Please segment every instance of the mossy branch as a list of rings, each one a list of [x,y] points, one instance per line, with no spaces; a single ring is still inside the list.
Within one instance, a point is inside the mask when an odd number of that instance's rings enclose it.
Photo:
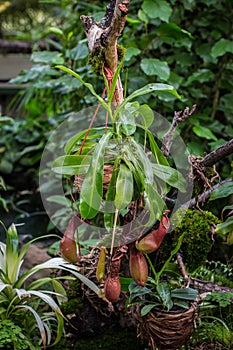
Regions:
[[[114,75],[118,65],[119,57],[119,51],[117,41],[121,34],[124,28],[130,0],[111,0],[110,4],[106,7],[106,11],[105,15],[99,23],[95,22],[94,18],[90,16],[81,16],[81,20],[88,40],[88,44],[92,60],[96,53],[103,61],[103,65],[107,68],[109,68]],[[119,77],[116,87],[116,96],[115,98],[119,104],[123,99],[123,90],[121,82]]]

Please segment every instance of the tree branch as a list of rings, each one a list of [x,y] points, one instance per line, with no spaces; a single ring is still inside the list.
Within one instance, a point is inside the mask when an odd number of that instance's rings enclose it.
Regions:
[[[112,74],[114,74],[117,68],[118,62],[117,41],[121,34],[124,28],[130,0],[111,0],[110,4],[107,6],[105,15],[99,23],[95,22],[94,18],[90,16],[81,16],[81,20],[88,40],[88,44],[90,52],[94,54],[96,50],[102,49],[104,53],[104,66],[111,70]],[[120,103],[123,99],[123,91],[121,83],[119,78],[116,90],[117,95],[116,100]]]
[[[35,44],[36,43],[25,41],[9,41],[0,39],[0,52],[5,54],[16,53],[31,54],[32,50],[32,49]],[[41,50],[45,50],[49,48],[51,51],[53,48],[53,47],[45,42],[46,41],[38,41],[36,44],[39,48]]]
[[[174,134],[178,126],[179,122],[183,122],[185,120],[194,113],[196,109],[196,105],[193,105],[192,109],[190,110],[187,106],[182,114],[182,111],[174,112],[174,115],[171,126],[170,127],[166,134],[163,137],[163,145],[161,149],[161,150],[166,157],[169,155],[172,144]]]

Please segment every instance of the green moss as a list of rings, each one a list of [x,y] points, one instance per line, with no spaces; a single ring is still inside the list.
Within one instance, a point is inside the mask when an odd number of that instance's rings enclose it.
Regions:
[[[82,295],[80,292],[80,281],[78,280],[76,280],[71,282],[67,290],[67,296],[68,300],[66,302],[62,303],[61,308],[62,312],[66,315],[70,314],[77,313],[81,310],[83,306],[83,302]]]
[[[100,46],[100,47],[95,50],[92,51],[89,55],[88,64],[90,64],[94,73],[99,76],[102,75],[105,60],[104,53],[104,48]]]
[[[98,76],[100,76],[103,74],[103,70],[105,62],[104,48],[100,46],[96,49],[92,51],[89,55],[88,62],[92,67],[93,72]],[[124,57],[126,53],[126,49],[122,46],[121,45],[117,45],[117,49],[118,59],[120,62]]]
[[[127,51],[126,48],[122,47],[124,46],[118,45],[117,44],[117,49],[118,59],[120,62],[123,58],[124,59],[126,52]]]
[[[188,271],[191,272],[198,268],[200,266],[205,264],[207,256],[211,249],[213,242],[211,234],[211,226],[220,222],[218,218],[210,212],[206,211],[203,213],[196,209],[191,210],[187,210],[180,224],[175,228],[174,233],[174,240],[173,244],[175,245],[178,239],[183,232],[185,232],[184,240],[183,240],[180,251],[183,257],[183,260]]]

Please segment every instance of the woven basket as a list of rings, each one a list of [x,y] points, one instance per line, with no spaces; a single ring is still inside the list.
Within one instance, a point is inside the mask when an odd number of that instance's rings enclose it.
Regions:
[[[104,168],[103,185],[104,194],[107,190],[111,179],[113,169],[113,165],[106,165],[105,163]],[[74,182],[74,184],[78,192],[79,193],[80,193],[83,181],[84,181],[85,175],[86,174],[78,174],[80,175],[75,175]]]
[[[140,314],[140,308],[134,309],[132,314],[136,319],[138,328],[138,332],[140,337],[148,340],[149,346],[153,349],[157,348],[160,350],[173,350],[178,349],[188,341],[192,334],[194,330],[194,322],[197,317],[197,305],[194,303],[189,309],[182,312],[170,311],[171,312],[162,311],[154,309],[146,315],[142,317]]]

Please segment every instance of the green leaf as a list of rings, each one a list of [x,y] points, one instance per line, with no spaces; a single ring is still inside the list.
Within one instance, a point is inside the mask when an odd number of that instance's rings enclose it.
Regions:
[[[80,212],[82,217],[91,219],[96,215],[100,207],[102,199],[103,191],[103,176],[104,154],[105,148],[108,141],[112,136],[112,132],[107,132],[109,133],[104,134],[95,148],[90,166],[87,172],[82,185],[80,196]]]
[[[127,47],[127,49],[125,59],[126,62],[131,60],[131,58],[140,54],[141,52],[141,50],[135,47]]]
[[[144,0],[142,7],[143,11],[151,18],[158,18],[162,20],[163,21],[168,22],[170,17],[172,13],[172,9],[168,2],[164,0]]]
[[[170,69],[166,61],[162,61],[158,59],[153,58],[149,58],[147,59],[143,59],[140,64],[141,68],[146,75],[153,76],[153,75],[157,76],[162,80],[163,80],[167,81],[170,75]]]
[[[133,281],[134,280],[130,277],[120,277],[121,289],[121,291],[128,292],[129,290],[129,286]]]
[[[117,178],[119,171],[119,164],[120,160],[121,159],[117,158],[114,163],[111,179],[106,193],[106,204],[104,208],[104,223],[105,227],[108,231],[112,229],[114,225],[115,209],[114,201],[116,192],[116,184]]]
[[[199,83],[203,83],[213,81],[215,77],[214,74],[211,70],[207,69],[200,69],[194,72],[194,73],[190,75],[187,81],[184,85],[184,86],[188,86],[193,84],[194,81],[198,81]]]
[[[223,38],[222,38],[217,42],[215,43],[211,50],[211,53],[212,57],[216,58],[220,56],[223,56],[225,53],[230,52],[228,53],[233,53],[233,41],[228,40]]]
[[[67,142],[65,146],[64,150],[66,154],[70,154],[74,149],[74,148],[83,138],[86,134],[88,130],[86,129],[87,130],[82,130],[82,131],[72,136]],[[91,128],[88,133],[88,139],[93,138],[101,137],[102,134],[105,129],[106,131],[106,127],[100,127],[96,128]]]
[[[228,217],[225,222],[221,223],[216,225],[216,227],[215,231],[218,233],[222,234],[226,234],[232,231],[233,231],[233,216],[229,217]]]
[[[159,147],[158,146],[151,131],[147,130],[147,134],[149,138],[150,148],[154,156],[157,163],[165,166],[169,166],[169,164],[166,158],[163,154]]]
[[[214,190],[212,192],[209,200],[215,200],[220,198],[224,198],[229,196],[233,194],[233,182],[226,182]]]
[[[198,125],[193,127],[193,132],[198,136],[206,139],[211,140],[217,141],[217,137],[213,134],[211,130],[206,127],[205,127]]]
[[[64,66],[60,65],[56,65],[55,68],[60,69],[69,74],[73,76],[79,80],[92,94],[94,96],[95,96],[98,101],[107,111],[111,113],[111,109],[110,111],[108,104],[104,101],[104,99],[98,95],[95,91],[93,87],[90,83],[86,83],[81,77],[79,74],[72,70]]]
[[[44,348],[46,347],[46,333],[43,322],[41,319],[41,317],[39,315],[31,306],[27,305],[19,305],[15,308],[20,308],[28,310],[31,312],[35,319],[39,330],[40,332],[41,337]]]
[[[58,64],[62,64],[64,63],[64,59],[61,53],[60,52],[52,51],[54,52],[48,51],[40,51],[36,52],[33,52],[31,56],[31,61],[35,63]]]
[[[171,295],[170,288],[169,284],[166,282],[162,282],[158,284],[156,288],[160,298],[163,304],[167,309],[168,311],[173,307],[173,303],[171,299]]]
[[[178,171],[177,170],[170,167],[159,164],[152,164],[152,167],[154,174],[165,182],[169,184],[169,185],[178,189],[182,192],[184,193],[186,191],[187,183],[182,174]]]
[[[67,156],[62,156],[57,158],[53,163],[52,170],[56,173],[67,175],[71,175],[84,174],[86,173],[90,165],[91,161],[91,156],[81,155],[65,155]]]
[[[148,304],[143,306],[141,310],[141,315],[142,317],[146,315],[157,305],[159,304],[157,303],[153,304]]]
[[[132,200],[133,194],[133,177],[132,173],[129,169],[125,164],[120,164],[119,175],[118,173],[116,184],[116,191],[115,198],[114,202],[117,209],[121,210],[125,208],[129,205]]]
[[[50,27],[48,28],[51,33],[61,36],[64,36],[64,34],[62,30],[60,28],[56,27]]]
[[[154,113],[152,109],[146,104],[144,104],[139,107],[137,111],[140,115],[142,119],[143,125],[146,129],[150,127],[154,120]]]
[[[120,120],[122,124],[121,126],[123,133],[127,136],[129,136],[135,133],[136,130],[135,117],[129,107],[128,109],[126,105],[126,107],[119,115]]]
[[[8,229],[6,232],[6,249],[4,258],[5,262],[5,271],[10,283],[15,283],[16,279],[17,281],[20,266],[19,249],[18,233],[14,224],[12,224]]]
[[[172,299],[173,297],[175,298],[187,300],[189,300],[193,301],[197,299],[198,295],[198,291],[192,288],[176,288],[171,291]]]
[[[168,92],[174,95],[175,97],[180,98],[180,95],[179,95],[174,87],[170,85],[159,83],[150,83],[152,84],[148,84],[141,88],[137,90],[136,90],[126,98],[124,100],[117,108],[114,114],[115,119],[116,117],[129,101],[133,100],[135,98],[149,93],[162,92]]]
[[[164,201],[159,194],[156,189],[156,185],[155,183],[151,184],[147,183],[145,185],[145,191],[147,196],[146,199],[148,203],[148,208],[150,212],[150,216],[149,220],[147,224],[149,226],[153,224],[156,220],[160,220],[161,219],[161,215],[163,211],[166,207],[166,205]]]
[[[159,27],[157,31],[157,32],[160,36],[162,40],[171,44],[175,43],[186,47],[189,48],[191,47],[192,43],[193,36],[187,31],[178,26],[177,24],[173,23],[162,23]]]

